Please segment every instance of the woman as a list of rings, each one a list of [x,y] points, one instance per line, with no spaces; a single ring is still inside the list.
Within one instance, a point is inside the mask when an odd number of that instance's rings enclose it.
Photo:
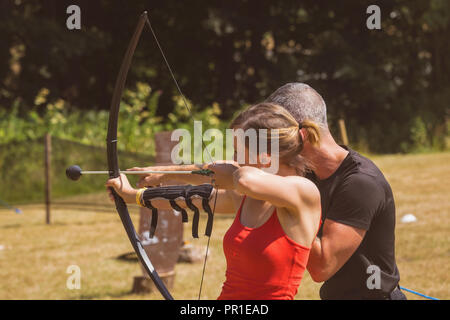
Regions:
[[[203,166],[215,172],[214,176],[218,192],[215,213],[237,212],[234,222],[224,236],[223,246],[227,262],[226,278],[219,299],[256,299],[260,300],[279,299],[293,299],[296,294],[308,260],[310,248],[320,225],[321,212],[319,192],[314,184],[302,176],[307,166],[300,154],[305,139],[314,144],[319,142],[319,131],[317,125],[308,121],[299,125],[286,110],[275,104],[262,103],[251,107],[241,113],[232,123],[231,129],[278,129],[278,138],[279,152],[274,155],[257,149],[256,164],[250,163],[251,156],[249,142],[245,141],[245,163],[227,162],[219,162]],[[113,187],[127,202],[133,202],[139,191],[132,188],[123,174],[120,178],[108,180],[107,186]],[[196,184],[208,182],[204,176],[171,175],[170,178]],[[141,181],[141,185],[157,185],[166,178],[165,174],[147,175]],[[132,168],[134,170],[192,170],[194,166],[171,166],[165,167]],[[268,167],[277,155],[279,166],[277,174],[271,174],[264,171],[264,167]],[[151,205],[158,208],[165,209],[171,208],[165,200],[154,200]],[[270,145],[274,141],[258,134],[256,139],[265,139],[268,144],[267,150],[271,150]],[[235,143],[235,150],[239,142],[237,137]],[[178,205],[186,207],[183,201]],[[215,199],[212,195],[210,203]]]

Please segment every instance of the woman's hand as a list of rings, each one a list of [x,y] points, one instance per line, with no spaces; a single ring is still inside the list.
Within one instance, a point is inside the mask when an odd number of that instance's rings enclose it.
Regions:
[[[217,186],[221,189],[226,189],[230,190],[234,189],[233,177],[233,173],[240,168],[239,164],[237,162],[229,160],[220,160],[222,161],[217,161],[211,164],[208,164],[207,169],[213,170],[214,174],[213,177]]]
[[[106,183],[106,185],[110,199],[114,202],[114,198],[110,189],[109,188],[111,187],[123,198],[126,203],[135,203],[136,201],[136,196],[137,190],[134,189],[130,184],[125,174],[120,174],[120,176],[116,178],[109,179]]]

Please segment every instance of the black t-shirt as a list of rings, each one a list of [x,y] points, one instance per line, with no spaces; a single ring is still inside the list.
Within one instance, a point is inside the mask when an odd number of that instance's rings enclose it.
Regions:
[[[395,259],[395,205],[391,188],[382,173],[373,162],[348,148],[344,147],[350,152],[333,175],[323,180],[318,180],[312,172],[307,177],[314,181],[321,193],[322,219],[328,219],[357,228],[367,230],[364,238],[355,252],[345,264],[329,280],[325,281],[320,290],[320,298],[325,299],[385,299],[398,284],[400,278]],[[380,289],[376,289],[378,283],[373,279],[380,270]],[[322,236],[322,227],[317,236]]]

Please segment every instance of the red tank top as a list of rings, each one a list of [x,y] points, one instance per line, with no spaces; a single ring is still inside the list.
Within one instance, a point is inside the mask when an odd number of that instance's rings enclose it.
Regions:
[[[243,226],[240,221],[242,207],[245,200],[245,196],[233,223],[224,236],[223,247],[227,263],[226,280],[223,285],[219,300],[258,300],[293,299],[296,294],[307,265],[310,249],[295,242],[286,235],[279,222],[276,209],[268,220],[261,226],[257,228],[251,228]]]

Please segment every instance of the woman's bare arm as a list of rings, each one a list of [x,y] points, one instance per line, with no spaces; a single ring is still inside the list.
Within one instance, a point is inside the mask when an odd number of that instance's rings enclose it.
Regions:
[[[167,183],[169,181],[176,181],[180,183],[197,185],[211,182],[211,177],[197,174],[179,174],[173,173],[169,174],[159,173],[153,173],[151,174],[142,174],[137,184],[139,188],[150,186],[157,186],[161,184]],[[129,170],[134,171],[194,171],[204,169],[204,166],[192,164],[193,165],[179,165],[161,166],[139,167],[130,168]]]
[[[252,167],[243,167],[233,173],[233,178],[236,192],[244,194],[256,199],[268,201],[277,207],[286,208],[297,211],[302,206],[312,204],[317,204],[320,200],[320,194],[316,186],[309,180],[305,178],[297,176],[289,176],[285,177],[267,173],[259,169]]]
[[[277,208],[278,218],[286,234],[297,242],[309,248],[318,230],[320,219],[320,194],[316,186],[310,181],[302,177],[296,176],[280,176],[266,173],[259,169],[250,167],[243,167],[234,173],[236,190],[252,198],[269,202]]]

